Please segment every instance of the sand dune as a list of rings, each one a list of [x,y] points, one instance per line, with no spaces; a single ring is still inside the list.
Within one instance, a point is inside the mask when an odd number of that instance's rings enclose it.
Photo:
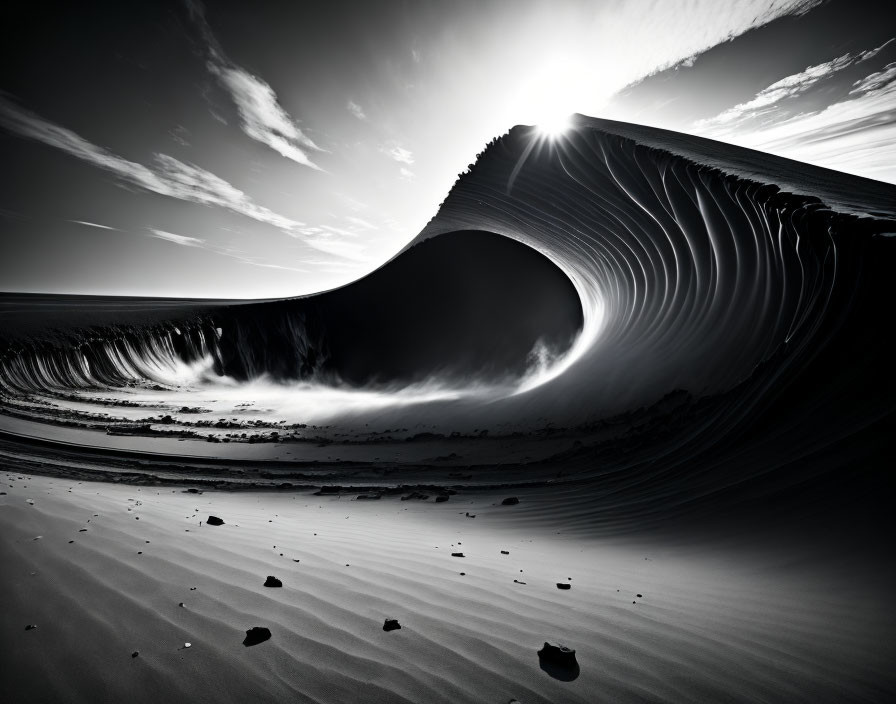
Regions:
[[[822,702],[895,700],[891,546],[896,378],[892,371],[896,196],[895,187],[689,136],[577,116],[568,132],[554,141],[519,125],[488,145],[414,242],[383,267],[346,287],[303,298],[248,303],[0,295],[0,561],[1,700],[17,702],[299,701],[312,702]],[[569,657],[546,642],[575,648],[578,666],[562,668],[548,656]],[[246,631],[270,628],[271,639],[246,647]],[[415,490],[430,499],[399,500]],[[225,524],[200,524],[213,514]]]

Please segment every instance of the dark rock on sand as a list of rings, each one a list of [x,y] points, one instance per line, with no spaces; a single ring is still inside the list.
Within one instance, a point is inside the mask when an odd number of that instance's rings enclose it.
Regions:
[[[365,494],[357,495],[356,500],[377,500],[381,499],[381,494],[373,493],[369,493]]]
[[[282,581],[273,576],[267,576],[266,580],[263,586],[268,587],[282,587]]]
[[[564,665],[571,665],[577,663],[575,650],[560,644],[552,644],[548,642],[544,642],[543,648],[538,651],[539,658],[545,660]]]
[[[206,522],[208,525],[219,526],[224,524],[224,521],[218,517],[210,515]]]
[[[567,583],[557,583],[556,585],[558,589],[563,590],[567,590],[571,589],[571,585]]]
[[[412,500],[420,500],[424,501],[429,499],[429,495],[424,493],[418,492],[415,491],[407,495],[401,497],[401,501]]]
[[[435,499],[436,502],[445,502],[449,500],[449,496],[447,495],[437,495]]]
[[[401,629],[401,625],[399,624],[398,620],[394,619],[386,619],[383,626],[383,630],[388,632],[394,630]]]
[[[462,552],[454,552],[450,554],[453,557],[457,557],[461,558],[465,557],[464,553]]]
[[[575,650],[560,644],[553,644],[545,642],[542,649],[538,651],[540,668],[554,678],[563,681],[571,681],[577,678],[579,674],[579,666],[576,659]]]
[[[35,624],[29,624],[25,626],[25,630],[27,631],[29,630],[33,630],[37,628],[37,625]]]
[[[246,631],[246,636],[243,642],[244,646],[248,647],[256,645],[271,639],[271,633],[269,629],[265,627],[254,627]]]
[[[505,498],[502,502],[502,505],[515,505],[519,503],[519,499],[516,497],[507,497],[509,498]]]
[[[132,658],[135,658],[139,656],[139,651],[134,651],[131,655]]]
[[[509,551],[503,550],[501,550],[500,553],[504,555],[509,555]]]

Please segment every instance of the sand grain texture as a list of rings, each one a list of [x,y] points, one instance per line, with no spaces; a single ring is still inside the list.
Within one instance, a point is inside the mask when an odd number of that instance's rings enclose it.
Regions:
[[[11,474],[0,503],[2,691],[3,702],[301,701],[306,702],[473,702],[716,701],[883,701],[893,694],[891,626],[883,595],[847,575],[838,582],[809,564],[784,565],[766,551],[752,552],[583,537],[576,529],[566,533],[539,508],[542,497],[530,495],[510,514],[496,495],[464,497],[464,510],[476,510],[477,521],[469,521],[455,504],[412,504],[392,498],[371,502],[296,494],[206,492],[198,496],[167,488],[140,488]],[[559,681],[540,669],[537,653],[545,640],[575,647],[581,672],[573,681]],[[241,643],[252,626],[270,627],[272,639],[248,649]],[[261,587],[268,573],[283,579],[282,590]],[[452,548],[463,549],[465,576],[459,575]],[[198,525],[210,514],[224,518],[223,527]],[[386,618],[398,618],[402,630],[383,632]],[[560,592],[554,585],[571,577],[575,589]]]

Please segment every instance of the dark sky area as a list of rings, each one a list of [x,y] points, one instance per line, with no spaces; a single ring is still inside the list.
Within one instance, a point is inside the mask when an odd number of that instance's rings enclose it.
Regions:
[[[575,1],[244,3],[161,0],[157,2],[6,3],[1,11],[3,40],[0,44],[0,151],[3,167],[0,195],[0,290],[253,298],[309,293],[349,282],[390,258],[425,225],[459,173],[488,140],[517,124],[548,124],[576,112],[651,124],[730,141],[878,179],[896,182],[896,33],[888,3],[834,0]]]

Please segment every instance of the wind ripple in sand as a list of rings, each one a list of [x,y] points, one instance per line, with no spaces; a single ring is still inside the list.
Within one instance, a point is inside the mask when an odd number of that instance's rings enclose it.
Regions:
[[[524,702],[663,701],[823,701],[880,699],[889,676],[888,647],[871,647],[886,629],[882,596],[836,591],[830,578],[814,581],[812,571],[781,571],[768,557],[734,560],[709,551],[677,548],[646,559],[637,541],[585,540],[556,533],[545,520],[524,515],[509,522],[494,496],[475,499],[476,522],[446,506],[408,507],[394,499],[372,504],[308,496],[204,494],[194,495],[29,477],[16,481],[2,501],[4,581],[3,643],[8,686],[24,694],[16,701],[102,701],[125,695],[131,701],[228,699],[409,702],[506,701],[513,696]],[[536,652],[544,640],[564,642],[576,648],[582,672],[573,682],[559,682],[538,668]],[[269,626],[273,639],[253,649],[242,647],[244,631],[255,624]],[[226,517],[221,528],[197,525],[209,512]],[[261,586],[266,573],[283,579],[283,589],[269,591]],[[380,626],[389,617],[399,618],[403,629],[386,634]],[[459,540],[467,557],[462,561],[449,557]],[[561,593],[553,584],[571,577],[572,590]],[[40,624],[33,633],[19,633],[25,622]],[[36,498],[34,507],[24,503],[25,492]]]

